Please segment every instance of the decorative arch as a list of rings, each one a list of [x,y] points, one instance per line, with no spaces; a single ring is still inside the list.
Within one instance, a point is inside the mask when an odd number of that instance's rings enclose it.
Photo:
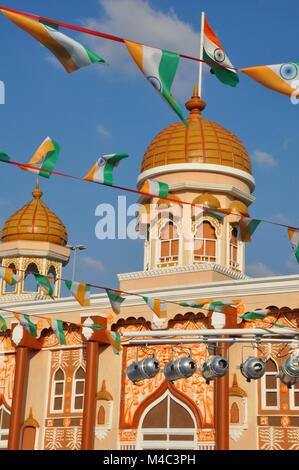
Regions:
[[[52,413],[62,413],[64,409],[65,390],[66,384],[66,376],[64,370],[60,367],[58,367],[53,374],[52,382],[51,397],[51,403],[50,408]]]
[[[84,398],[85,382],[85,370],[82,366],[81,363],[75,370],[73,374],[72,387],[72,392],[71,407],[72,411],[82,411],[83,409]]]
[[[266,371],[262,378],[260,383],[261,389],[261,404],[263,409],[280,409],[280,392],[279,380],[277,374],[279,368],[277,363],[273,357],[269,355],[266,362]]]
[[[5,294],[8,293],[16,293],[17,289],[17,284],[16,284],[12,286],[7,283],[8,282],[3,281],[4,288],[3,290]],[[12,269],[13,273],[16,274],[17,274],[17,271],[15,263],[11,262],[8,266],[8,268]]]
[[[214,263],[219,262],[220,246],[218,242],[217,228],[217,224],[210,217],[208,218],[204,217],[193,226],[193,259],[193,263],[200,262],[209,262]]]
[[[33,262],[30,262],[25,269],[23,287],[23,292],[37,292],[38,288],[37,284],[33,275],[33,273],[39,273],[39,270],[37,264]]]
[[[158,253],[156,259],[159,267],[170,266],[175,266],[179,264],[181,259],[182,253],[182,239],[178,225],[171,216],[168,218],[164,218],[159,221],[159,242],[157,243],[158,249]]]
[[[158,389],[152,394],[147,397],[139,406],[136,410],[132,422],[132,428],[137,430],[142,415],[147,408],[160,397],[164,395],[167,390],[176,398],[180,401],[184,403],[192,412],[195,418],[197,428],[203,428],[203,420],[201,414],[193,400],[187,396],[183,394],[172,384],[165,379]]]

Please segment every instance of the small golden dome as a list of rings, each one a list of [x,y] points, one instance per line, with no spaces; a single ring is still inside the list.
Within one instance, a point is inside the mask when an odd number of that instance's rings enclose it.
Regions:
[[[245,216],[249,216],[248,208],[247,207],[243,202],[237,200],[230,202],[229,210],[232,212],[236,212],[240,214]]]
[[[215,209],[220,208],[220,203],[217,197],[216,197],[211,194],[207,193],[204,193],[194,199],[193,204],[208,206],[215,208]]]
[[[34,199],[24,206],[11,216],[4,224],[2,229],[1,240],[2,242],[6,242],[16,240],[47,241],[59,245],[65,246],[68,239],[66,228],[62,222],[41,200],[43,193],[39,188],[38,181],[37,182],[36,188],[32,193]]]
[[[205,103],[198,96],[197,86],[195,86],[194,92],[192,97],[186,104],[186,108],[191,112],[187,118],[188,128],[181,121],[173,124],[161,131],[152,141],[147,149],[142,162],[141,169],[141,173],[147,170],[161,166],[173,164],[190,163],[198,163],[222,165],[244,171],[251,174],[251,163],[250,158],[243,143],[231,132],[220,125],[208,120],[202,118],[201,112],[205,107]]]

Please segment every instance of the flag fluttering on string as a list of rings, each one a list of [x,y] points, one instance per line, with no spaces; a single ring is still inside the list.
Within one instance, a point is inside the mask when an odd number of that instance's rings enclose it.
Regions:
[[[179,104],[175,100],[171,94],[171,89],[177,70],[179,64],[180,56],[176,53],[161,49],[152,48],[141,44],[125,40],[125,43],[129,51],[135,62],[145,77],[161,95],[180,118],[187,127],[187,123],[184,118],[182,110]]]
[[[288,228],[288,235],[296,258],[298,263],[299,263],[299,230],[291,229],[293,228]]]
[[[140,192],[142,192],[160,197],[167,198],[168,196],[169,189],[168,184],[161,182],[149,179],[147,180],[146,180],[144,184],[140,190]]]
[[[20,14],[6,11],[0,9],[5,16],[15,24],[29,34],[53,53],[68,73],[71,73],[83,67],[96,63],[104,63],[105,60],[78,42],[58,31],[58,26],[37,21]]]
[[[86,284],[73,281],[74,282],[67,280],[65,282],[66,287],[69,289],[72,294],[80,304],[82,306],[87,307],[85,306],[90,306],[90,298],[91,288],[90,286]]]
[[[204,209],[204,215],[209,215],[214,218],[220,222],[222,222],[224,218],[225,218],[227,214],[221,213],[216,210],[216,209],[211,206],[208,206],[211,208],[207,209]]]
[[[111,154],[100,157],[89,172],[84,178],[84,180],[91,181],[97,183],[109,185],[113,185],[113,172],[114,168],[118,166],[121,160],[128,157],[128,154],[124,153],[114,153],[116,154]]]
[[[126,299],[120,296],[121,292],[122,291],[115,291],[108,289],[106,289],[106,292],[110,302],[112,309],[116,315],[120,313],[120,309],[122,302]]]
[[[208,22],[205,17],[204,29],[203,34],[203,57],[205,61],[210,62],[208,65],[210,66],[212,71],[221,82],[228,85],[234,87],[238,84],[239,80],[237,73],[229,59],[226,54],[217,37],[210,26]]]
[[[52,319],[48,319],[48,321],[53,330],[54,333],[59,343],[60,344],[65,345],[66,343],[66,339],[65,334],[63,330],[63,321],[61,320]]]
[[[119,333],[118,332],[110,331],[106,330],[106,335],[112,347],[114,353],[117,355],[119,354],[122,348],[121,345],[121,337]]]
[[[0,278],[4,280],[5,282],[11,286],[13,286],[17,284],[17,283],[21,281],[21,275],[18,275],[14,273],[13,269],[10,268],[0,267]]]
[[[250,311],[252,312],[247,312],[241,316],[240,317],[242,320],[247,321],[258,320],[262,320],[271,312],[267,309],[259,309],[261,310]]]
[[[214,299],[198,299],[198,300],[186,302],[183,302],[179,303],[180,306],[185,307],[198,308],[202,308],[204,305],[209,304],[214,301],[212,300]]]
[[[249,219],[245,220],[245,218],[241,217],[239,224],[238,239],[243,242],[248,243],[252,242],[251,241],[251,237],[261,222],[261,220],[253,219]]]
[[[166,318],[167,316],[167,309],[166,304],[165,302],[160,300],[160,299],[145,297],[147,296],[143,296],[144,301],[145,301],[152,311],[160,318]]]
[[[20,323],[31,335],[32,336],[36,337],[37,336],[37,332],[36,325],[31,321],[29,316],[27,314],[15,313],[14,314],[15,317]]]
[[[8,329],[7,326],[5,319],[3,318],[4,317],[0,315],[0,330],[1,332],[5,332]]]
[[[53,140],[49,137],[47,137],[38,148],[28,164],[33,166],[39,168],[39,170],[35,169],[36,168],[21,167],[23,170],[31,172],[45,178],[50,178],[52,172],[55,166],[59,155],[60,149],[60,145]]]
[[[44,292],[51,297],[53,296],[53,288],[50,281],[52,280],[51,276],[45,276],[37,273],[33,273],[37,283],[42,290]]]
[[[298,97],[299,93],[298,87],[296,88],[295,80],[298,80],[299,72],[299,62],[292,62],[294,63],[274,64],[276,65],[258,66],[239,69],[241,73],[242,72],[262,85],[272,90],[285,95],[290,96],[296,91],[298,92],[294,94]]]
[[[11,160],[10,156],[9,156],[5,153],[1,151],[0,152],[0,161],[5,162],[9,162]]]
[[[235,300],[219,301],[214,301],[209,304],[209,310],[213,312],[218,312],[225,313],[225,312],[228,307],[232,307],[237,306],[240,302],[240,300],[234,299]]]

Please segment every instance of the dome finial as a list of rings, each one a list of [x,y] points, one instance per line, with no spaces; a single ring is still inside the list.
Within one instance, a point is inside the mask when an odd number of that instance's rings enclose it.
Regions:
[[[206,104],[198,95],[198,89],[197,82],[194,87],[193,94],[192,98],[186,102],[186,107],[190,112],[188,119],[192,117],[201,117],[201,111],[205,110]]]
[[[43,193],[39,188],[39,180],[37,176],[36,184],[36,188],[32,193],[32,194],[35,200],[36,199],[40,199],[42,197]]]

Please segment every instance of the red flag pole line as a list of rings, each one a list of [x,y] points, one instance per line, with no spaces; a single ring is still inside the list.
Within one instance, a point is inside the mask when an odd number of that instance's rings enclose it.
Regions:
[[[47,23],[53,24],[65,28],[80,32],[90,35],[121,43],[126,43],[124,42],[128,39],[117,36],[90,29],[59,21],[33,14],[10,8],[4,7],[0,5],[0,10],[1,10],[18,14],[40,21]],[[208,65],[219,66],[217,67],[238,71],[238,68],[226,66],[224,66],[215,62],[208,61],[196,57],[178,53],[173,51],[170,51],[175,53],[184,59],[205,63]],[[151,45],[147,47],[152,47]]]
[[[207,206],[185,201],[179,200],[174,198],[159,196],[149,193],[122,186],[114,185],[115,184],[110,185],[103,183],[99,183],[76,176],[52,170],[43,169],[29,164],[25,164],[10,160],[6,161],[2,160],[3,162],[11,165],[16,166],[27,171],[34,170],[39,172],[41,171],[45,173],[53,174],[58,176],[76,180],[81,181],[97,184],[104,186],[109,187],[116,189],[151,198],[157,198],[175,203],[181,205],[187,205],[201,209],[203,211],[219,212],[225,216],[233,213],[229,209],[213,208]],[[262,222],[281,227],[298,231],[299,227],[293,227],[293,226],[280,223],[264,219],[256,219]],[[242,218],[249,219],[253,219],[252,217],[244,216],[242,214]],[[1,162],[1,156],[0,159]]]

